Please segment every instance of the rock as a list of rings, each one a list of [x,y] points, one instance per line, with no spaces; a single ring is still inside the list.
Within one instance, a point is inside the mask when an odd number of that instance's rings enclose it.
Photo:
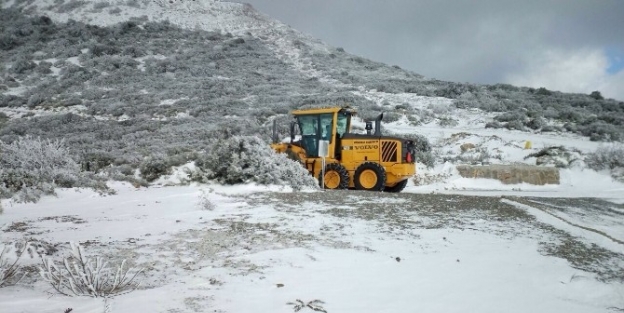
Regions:
[[[456,167],[461,176],[467,178],[483,178],[496,179],[505,184],[514,184],[525,183],[537,185],[554,184],[560,184],[560,178],[559,169],[555,167],[545,167],[517,164],[519,165],[500,165],[478,166],[461,165]]]
[[[465,152],[472,149],[475,149],[475,145],[471,143],[465,143],[461,145],[460,148],[462,152]]]

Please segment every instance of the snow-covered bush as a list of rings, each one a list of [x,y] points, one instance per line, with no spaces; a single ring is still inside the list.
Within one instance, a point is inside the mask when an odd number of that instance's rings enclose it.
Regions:
[[[164,157],[158,156],[150,156],[145,159],[140,165],[141,176],[149,182],[153,181],[164,175],[168,174],[170,172],[171,166]]]
[[[111,267],[107,261],[101,257],[90,258],[86,256],[83,249],[80,245],[70,242],[70,257],[64,258],[59,266],[51,258],[42,258],[42,267],[39,267],[39,272],[42,278],[47,282],[59,293],[68,296],[74,295],[78,296],[109,297],[133,291],[139,287],[139,283],[135,281],[137,275],[141,273],[143,269],[126,268],[126,260],[124,259],[121,264],[115,267]]]
[[[406,134],[404,135],[396,135],[398,136],[413,141],[415,146],[416,153],[414,156],[415,161],[425,165],[429,168],[433,167],[435,162],[435,158],[432,152],[432,147],[426,136],[418,134]]]
[[[536,165],[547,166],[552,165],[559,168],[569,168],[572,164],[577,162],[582,161],[582,154],[579,150],[575,149],[571,149],[561,146],[548,146],[537,152],[527,155],[524,159],[536,157]]]
[[[90,187],[98,189],[106,187],[98,182],[93,176],[80,174],[80,167],[73,158],[63,140],[50,140],[23,136],[11,143],[0,142],[0,198],[15,197],[18,201],[27,202],[36,202],[43,194],[52,194],[57,186],[66,188],[79,186]]]
[[[496,121],[494,121],[486,123],[485,128],[491,128],[498,129],[503,127],[503,126],[500,122]]]
[[[449,116],[443,116],[439,118],[438,125],[440,125],[442,127],[453,127],[458,125],[458,121],[455,119]]]
[[[531,119],[526,122],[525,125],[530,128],[530,129],[537,130],[546,126],[546,122],[545,122],[544,118],[540,117],[536,117],[536,118]]]
[[[102,10],[102,9],[110,6],[110,3],[107,1],[101,1],[93,4],[93,10],[99,11]]]
[[[618,144],[614,144],[612,145],[607,145],[601,146],[593,153],[588,154],[585,160],[586,164],[591,168],[595,170],[604,170],[606,169],[611,171],[611,175],[616,179],[624,181],[624,145]]]
[[[510,112],[506,112],[495,117],[493,119],[499,122],[505,122],[518,121],[522,122],[523,121],[527,118],[525,112],[519,111],[514,111]]]
[[[36,68],[37,64],[26,58],[20,58],[20,59],[13,63],[12,67],[10,69],[12,73],[18,74],[22,74],[27,73]]]
[[[504,124],[504,127],[510,130],[519,130],[524,131],[525,129],[523,122],[522,122],[519,120],[512,120],[514,121],[510,121]]]
[[[215,180],[224,184],[236,184],[250,182],[268,185],[273,184],[290,186],[296,190],[306,187],[317,188],[317,182],[301,164],[288,158],[285,154],[275,153],[266,142],[255,136],[234,136],[217,140],[208,148],[206,153],[195,161],[199,171],[193,177],[197,180]]]
[[[44,140],[40,138],[33,138],[29,136],[19,138],[15,141],[9,144],[0,141],[0,181],[5,187],[14,192],[26,188],[32,187],[37,188],[44,184],[54,184],[57,180],[61,180],[66,184],[71,184],[71,182],[77,180],[76,176],[80,169],[78,165],[71,157],[69,150],[65,145],[63,140]]]

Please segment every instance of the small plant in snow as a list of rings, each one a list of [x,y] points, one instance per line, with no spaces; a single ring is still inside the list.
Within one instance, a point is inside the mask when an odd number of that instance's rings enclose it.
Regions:
[[[7,246],[3,246],[0,252],[0,287],[3,287],[17,284],[26,274],[22,274],[21,277],[18,277],[22,266],[18,265],[19,260],[24,251],[29,247],[26,243],[21,251],[16,254],[15,260],[10,260],[8,254],[12,251]]]
[[[438,125],[440,125],[442,127],[453,127],[458,125],[458,121],[455,119],[451,117],[447,116],[443,116],[439,118]]]
[[[324,302],[320,300],[313,300],[306,303],[299,299],[295,299],[297,300],[294,302],[290,302],[286,303],[289,305],[293,305],[293,308],[294,312],[298,312],[304,308],[308,308],[313,310],[314,311],[327,313],[327,311],[321,306],[325,303]]]
[[[207,210],[211,211],[214,210],[215,206],[210,200],[208,197],[207,193],[204,191],[202,191],[200,196],[199,203],[199,207],[203,210]]]
[[[42,258],[43,266],[39,267],[41,277],[50,284],[59,293],[68,296],[76,296],[109,297],[130,292],[138,288],[140,284],[134,281],[138,274],[142,272],[142,269],[134,270],[134,274],[130,273],[132,268],[125,269],[126,262],[125,258],[120,265],[113,269],[104,258],[100,257],[90,258],[85,256],[83,248],[80,245],[70,242],[71,256],[63,259],[62,264],[58,265],[49,258]]]

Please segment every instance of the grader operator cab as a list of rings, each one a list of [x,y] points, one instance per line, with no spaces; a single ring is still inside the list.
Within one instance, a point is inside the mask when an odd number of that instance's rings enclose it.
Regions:
[[[359,190],[399,192],[405,188],[409,178],[415,174],[415,146],[413,141],[382,135],[380,123],[383,117],[383,113],[376,117],[374,131],[372,121],[366,122],[366,134],[357,134],[351,133],[351,119],[357,113],[355,109],[348,107],[335,107],[331,108],[309,109],[293,111],[294,120],[290,126],[290,142],[279,142],[274,122],[272,148],[278,153],[286,153],[292,158],[302,163],[311,174],[319,179],[325,189],[344,189],[351,188]],[[321,168],[325,160],[325,170]]]

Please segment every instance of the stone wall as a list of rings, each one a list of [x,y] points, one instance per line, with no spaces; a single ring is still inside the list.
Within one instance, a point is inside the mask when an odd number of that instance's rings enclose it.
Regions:
[[[554,167],[547,167],[527,165],[493,165],[483,166],[459,165],[457,168],[461,176],[467,178],[485,178],[496,179],[506,184],[512,184],[525,183],[537,185],[554,184],[560,184],[560,178],[559,169]]]

